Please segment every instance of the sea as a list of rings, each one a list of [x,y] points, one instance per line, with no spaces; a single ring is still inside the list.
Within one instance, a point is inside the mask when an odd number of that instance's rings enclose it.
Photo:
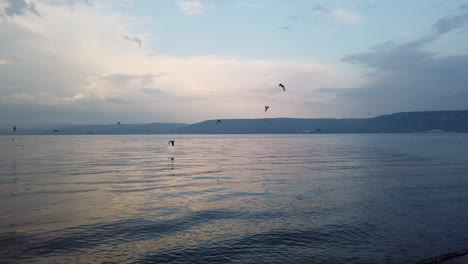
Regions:
[[[96,135],[0,136],[0,263],[331,263],[428,263],[438,256],[468,249],[468,134],[446,133],[396,134],[316,134],[255,135]],[[453,258],[450,263],[462,263]],[[174,146],[167,143],[175,139]]]

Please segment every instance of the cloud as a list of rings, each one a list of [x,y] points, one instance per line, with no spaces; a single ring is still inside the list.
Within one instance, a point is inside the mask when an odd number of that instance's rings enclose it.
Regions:
[[[86,5],[91,6],[93,5],[91,1],[92,0],[40,0],[43,2],[54,5],[61,5],[72,6],[70,7],[77,5]]]
[[[454,29],[459,28],[468,23],[468,10],[467,5],[463,5],[459,7],[462,12],[462,14],[454,16],[444,17],[440,19],[435,23],[433,27],[436,34],[443,34],[448,32]]]
[[[278,30],[290,31],[294,31],[292,27],[288,26],[281,26],[283,27],[278,27]]]
[[[26,15],[27,13],[31,13],[40,16],[39,12],[36,9],[36,5],[32,2],[28,2],[25,0],[4,0],[5,5],[1,11],[2,11],[0,14],[3,14],[10,17]]]
[[[322,6],[315,6],[313,9],[313,15],[318,16],[324,15],[328,15],[330,13],[330,9],[327,8]]]
[[[300,16],[298,15],[293,15],[291,16],[290,17],[289,15],[288,20],[292,21],[296,21],[300,19]]]
[[[314,16],[323,17],[329,17],[342,22],[355,24],[360,23],[363,21],[362,17],[357,13],[352,11],[339,8],[340,9],[330,9],[326,7],[322,6],[315,6],[313,9],[313,14]]]
[[[141,39],[140,39],[136,37],[129,37],[126,35],[125,34],[124,39],[125,39],[131,42],[132,42],[136,43],[140,48],[142,44],[142,43]]]
[[[256,110],[267,101],[275,104],[276,114],[286,116],[303,116],[318,115],[325,110],[307,108],[303,105],[292,102],[294,96],[318,102],[322,100],[310,92],[318,85],[333,87],[341,86],[350,81],[348,77],[332,67],[314,62],[245,59],[207,55],[180,57],[154,53],[151,57],[145,47],[137,48],[122,40],[123,36],[144,36],[145,42],[151,43],[152,36],[139,30],[146,20],[115,13],[109,13],[109,9],[104,2],[97,3],[91,8],[87,5],[76,5],[72,8],[47,2],[37,2],[37,8],[43,12],[42,17],[20,16],[10,21],[0,22],[0,32],[2,36],[0,43],[0,58],[14,63],[0,66],[0,103],[2,112],[6,111],[10,117],[32,121],[40,117],[45,122],[57,122],[61,120],[72,122],[106,122],[108,118],[122,115],[135,122],[171,121],[192,122],[221,116],[225,118],[262,117],[264,112]],[[281,97],[267,91],[276,87],[279,82],[286,83],[289,92]],[[65,114],[43,115],[53,110]],[[0,123],[6,119],[2,116]]]
[[[331,15],[335,18],[342,21],[352,23],[359,23],[363,20],[362,19],[359,14],[347,10],[341,9],[335,9],[331,10]]]
[[[466,22],[462,18],[467,14],[463,13],[458,15],[445,17],[435,22],[433,26],[434,30],[430,33],[412,41],[403,43],[387,42],[374,47],[370,51],[344,56],[343,61],[363,66],[369,71],[366,76],[367,81],[364,85],[340,89],[328,89],[318,90],[320,93],[336,97],[336,101],[357,109],[361,106],[366,105],[369,111],[382,113],[399,111],[457,109],[466,109],[468,105],[468,69],[468,54],[460,54],[448,56],[443,56],[434,52],[426,51],[426,47],[444,36],[445,34],[465,26]]]
[[[193,15],[201,14],[205,12],[206,8],[206,4],[201,1],[197,0],[176,0],[176,2],[180,9],[184,14]]]

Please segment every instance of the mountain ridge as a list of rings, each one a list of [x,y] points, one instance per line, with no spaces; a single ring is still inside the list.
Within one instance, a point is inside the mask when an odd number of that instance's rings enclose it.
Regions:
[[[92,125],[64,125],[57,127],[46,127],[46,126],[26,128],[19,127],[15,134],[30,135],[64,134],[71,135],[96,134],[100,135],[111,134],[264,134],[287,133],[404,133],[431,132],[455,132],[468,133],[468,110],[455,110],[451,111],[435,111],[401,112],[366,118],[285,118],[223,119],[217,123],[217,119],[207,120],[193,124],[175,123],[122,124]],[[11,135],[11,129],[0,129],[0,134]],[[61,131],[54,134],[55,128]]]

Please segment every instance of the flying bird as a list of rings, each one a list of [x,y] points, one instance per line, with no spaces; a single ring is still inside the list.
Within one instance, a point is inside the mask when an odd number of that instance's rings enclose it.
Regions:
[[[285,86],[281,83],[280,82],[279,87],[281,87],[285,93],[285,90],[286,92]]]
[[[16,131],[17,127],[18,126],[14,126],[12,129],[12,133],[14,133]]]
[[[175,141],[174,140],[170,140],[168,143],[168,144],[172,144],[173,148],[174,146]]]
[[[118,120],[117,123],[118,125],[122,125],[121,124]]]
[[[318,128],[317,127],[316,132],[320,132],[320,130],[322,129]]]
[[[54,128],[53,133],[59,133],[60,131],[61,130],[55,129]]]
[[[223,122],[221,120],[217,120],[216,123],[217,126],[218,124],[219,123]]]
[[[265,113],[270,107],[269,106],[265,106]]]

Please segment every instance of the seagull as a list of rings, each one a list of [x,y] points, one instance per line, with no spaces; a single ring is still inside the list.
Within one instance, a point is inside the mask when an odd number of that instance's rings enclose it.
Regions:
[[[281,87],[285,93],[285,90],[286,92],[285,86],[281,83],[280,82],[279,87]]]
[[[175,142],[174,140],[170,140],[168,143],[168,144],[172,144],[173,147]]]
[[[59,133],[61,131],[57,129],[56,129],[52,131],[54,132],[52,133]]]
[[[317,127],[316,132],[320,132],[320,128],[318,128]]]
[[[269,106],[265,106],[265,113],[270,107]]]
[[[14,126],[12,129],[12,133],[14,133],[16,131],[17,127],[18,126]]]
[[[117,123],[118,125],[122,125],[121,124],[118,120]]]
[[[217,120],[216,123],[217,126],[218,124],[219,123],[223,122],[221,120]]]

